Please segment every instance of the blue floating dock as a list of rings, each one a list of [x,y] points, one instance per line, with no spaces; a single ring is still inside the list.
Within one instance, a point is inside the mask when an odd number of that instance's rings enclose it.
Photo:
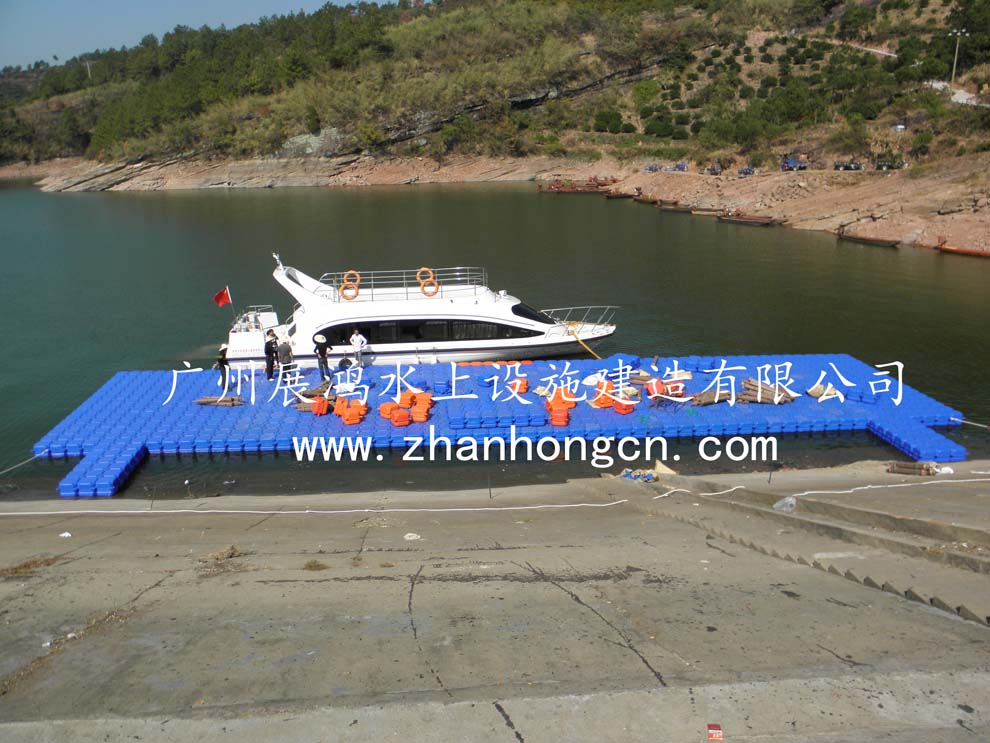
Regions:
[[[967,451],[931,428],[958,426],[962,414],[904,384],[900,406],[893,403],[896,386],[885,392],[877,369],[847,355],[743,356],[725,358],[726,367],[742,366],[745,370],[732,372],[738,395],[743,379],[758,376],[757,367],[791,362],[791,389],[803,395],[790,403],[693,406],[689,403],[671,403],[654,408],[645,399],[628,416],[578,402],[566,427],[552,427],[543,402],[533,391],[567,366],[577,380],[603,370],[611,373],[623,364],[655,374],[652,359],[620,354],[601,360],[538,361],[518,367],[529,381],[528,405],[515,400],[492,401],[494,375],[499,376],[500,399],[505,396],[504,365],[457,366],[456,395],[476,394],[478,399],[436,400],[429,421],[398,428],[378,415],[377,406],[394,398],[394,365],[364,368],[361,383],[369,386],[367,417],[358,425],[345,425],[337,415],[315,416],[284,405],[285,395],[259,371],[242,377],[240,393],[232,388],[227,396],[240,395],[247,403],[234,408],[195,405],[195,398],[220,395],[217,372],[209,370],[176,373],[174,396],[165,404],[173,385],[173,371],[130,371],[118,373],[32,447],[35,456],[83,459],[58,485],[61,497],[109,497],[119,491],[148,454],[161,455],[293,452],[293,437],[369,437],[374,448],[406,448],[405,436],[427,436],[432,424],[437,436],[508,437],[513,425],[518,437],[595,438],[599,436],[689,438],[720,436],[868,431],[916,460],[962,461]],[[686,395],[697,395],[711,384],[722,358],[691,356],[656,360],[659,374],[675,365],[694,374],[686,384]],[[451,366],[423,364],[405,377],[407,382],[438,397],[451,394]],[[821,402],[804,394],[821,376],[846,396]],[[303,379],[312,387],[319,383],[316,370],[304,370]],[[249,403],[252,383],[255,391],[254,404]],[[854,386],[847,387],[833,369]]]

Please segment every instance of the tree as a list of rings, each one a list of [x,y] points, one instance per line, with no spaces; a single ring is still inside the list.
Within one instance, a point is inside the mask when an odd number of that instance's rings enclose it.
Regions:
[[[89,144],[89,134],[82,129],[74,109],[67,108],[62,111],[59,121],[57,132],[57,138],[58,144],[63,153],[70,154],[80,154],[85,151]]]
[[[305,125],[308,132],[313,135],[319,134],[321,130],[321,126],[319,116],[315,106],[309,104],[306,109],[305,114]]]
[[[853,3],[848,6],[840,19],[838,37],[845,39],[855,39],[863,37],[868,27],[876,18],[876,6],[863,6]]]

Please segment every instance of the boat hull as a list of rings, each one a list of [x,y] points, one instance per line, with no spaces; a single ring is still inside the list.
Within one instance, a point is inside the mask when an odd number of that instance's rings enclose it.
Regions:
[[[984,258],[990,258],[990,251],[984,251],[975,249],[963,248],[959,248],[947,245],[937,245],[937,250],[942,253]]]
[[[562,356],[587,355],[587,350],[574,338],[567,340],[559,340],[538,344],[509,344],[500,347],[480,348],[452,348],[425,347],[375,350],[371,345],[362,355],[362,363],[369,365],[409,365],[477,361],[504,361],[547,358]],[[263,368],[265,360],[263,356],[228,357],[232,369]],[[353,353],[348,349],[334,349],[328,355],[328,366],[336,369],[343,359],[353,360]],[[314,368],[318,366],[316,354],[295,354],[295,362],[302,368]],[[584,344],[592,347],[613,334],[613,330],[591,339],[581,339]]]
[[[725,216],[727,215],[718,216],[718,221],[726,223],[738,224],[762,227],[770,227],[779,225],[780,221],[771,217]]]
[[[879,247],[892,248],[897,248],[899,244],[899,240],[894,240],[878,238],[861,237],[841,234],[837,237],[843,241]]]

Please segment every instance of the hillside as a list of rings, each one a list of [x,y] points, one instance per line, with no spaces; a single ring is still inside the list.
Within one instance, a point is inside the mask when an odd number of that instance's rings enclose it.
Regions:
[[[831,0],[584,0],[552,3],[529,0],[480,0],[476,2],[437,2],[423,6],[361,4],[265,19],[233,29],[181,28],[127,50],[94,51],[56,67],[3,70],[0,80],[0,162],[85,154],[90,159],[138,161],[149,158],[327,157],[359,152],[431,158],[438,162],[453,155],[521,156],[538,155],[593,162],[604,156],[624,162],[648,159],[773,166],[780,151],[799,150],[822,165],[837,157],[930,160],[990,149],[990,108],[955,105],[923,82],[950,77],[955,46],[948,29],[971,28],[960,47],[956,82],[974,94],[986,93],[990,82],[990,5],[982,0],[850,2]]]

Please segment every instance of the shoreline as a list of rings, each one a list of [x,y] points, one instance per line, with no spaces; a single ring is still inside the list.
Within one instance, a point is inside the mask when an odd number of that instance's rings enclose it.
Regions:
[[[449,157],[442,165],[429,158],[404,158],[355,155],[332,158],[221,160],[176,159],[135,163],[95,163],[78,158],[67,158],[30,165],[21,163],[0,167],[0,180],[33,178],[45,192],[192,190],[217,188],[348,187],[434,183],[466,183],[570,180],[581,182],[592,176],[616,177],[612,191],[680,202],[698,209],[734,209],[749,215],[774,217],[792,228],[836,233],[840,228],[857,237],[897,240],[901,245],[936,248],[941,241],[958,248],[990,253],[990,152],[963,158],[954,158],[893,172],[846,172],[819,170],[786,173],[771,171],[751,176],[645,172],[646,162],[621,162],[606,156],[593,163],[538,156],[520,158],[472,156]]]

